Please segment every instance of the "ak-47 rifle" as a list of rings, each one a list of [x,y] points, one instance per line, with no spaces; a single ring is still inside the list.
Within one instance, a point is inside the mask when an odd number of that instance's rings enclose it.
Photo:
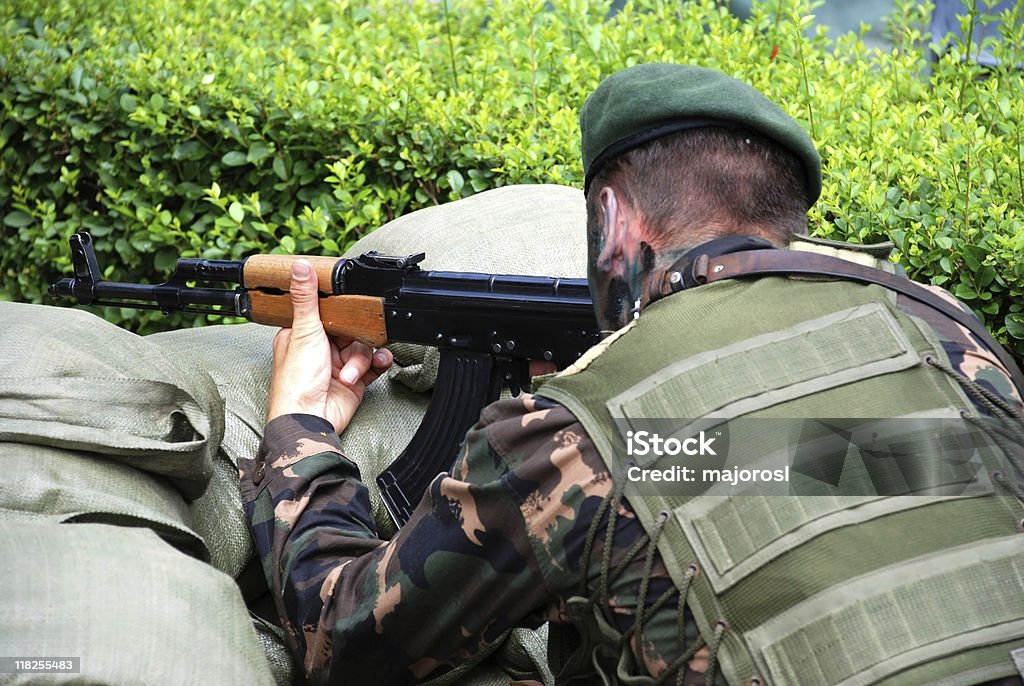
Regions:
[[[317,273],[321,293],[320,314],[326,331],[378,347],[394,341],[436,346],[441,350],[438,376],[426,414],[409,445],[377,480],[386,509],[399,527],[406,522],[433,477],[452,467],[460,442],[485,405],[498,398],[504,386],[515,395],[529,387],[528,360],[548,360],[563,368],[598,341],[599,333],[586,280],[577,279],[435,271],[425,271],[418,266],[424,253],[399,258],[371,252],[349,259],[305,255]],[[288,327],[293,322],[289,290],[292,262],[300,256],[263,254],[237,261],[181,258],[169,280],[158,285],[103,281],[89,233],[77,233],[70,238],[74,277],[63,278],[50,288],[50,295],[72,297],[84,305],[102,305],[235,316],[265,324]],[[187,286],[190,281],[234,283],[236,288]]]

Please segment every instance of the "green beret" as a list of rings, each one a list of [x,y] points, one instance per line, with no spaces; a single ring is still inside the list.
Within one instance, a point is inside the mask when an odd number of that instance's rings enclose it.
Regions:
[[[744,129],[757,133],[791,151],[802,163],[805,171],[808,206],[812,206],[821,192],[821,162],[814,143],[802,126],[753,87],[716,71],[696,66],[664,63],[636,65],[606,78],[589,97],[580,112],[583,163],[587,190],[597,172],[609,159],[657,138],[685,129],[709,126]]]

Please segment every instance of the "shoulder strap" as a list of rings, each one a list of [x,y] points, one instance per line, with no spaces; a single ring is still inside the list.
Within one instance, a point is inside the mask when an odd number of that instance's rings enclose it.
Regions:
[[[702,284],[727,279],[758,276],[787,275],[826,276],[882,286],[931,307],[966,328],[994,354],[1010,375],[1018,392],[1024,397],[1024,375],[1014,360],[1000,343],[996,341],[977,318],[909,279],[892,275],[881,270],[867,267],[835,257],[813,253],[764,248],[715,256],[700,254],[691,260],[691,273],[685,279],[669,270],[666,278],[672,291],[682,290],[684,280]]]

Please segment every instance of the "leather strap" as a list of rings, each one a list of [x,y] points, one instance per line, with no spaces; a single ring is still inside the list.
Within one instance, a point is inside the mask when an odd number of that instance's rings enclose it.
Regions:
[[[913,281],[836,257],[805,252],[775,249],[763,249],[738,252],[712,257],[701,253],[692,260],[691,275],[693,282],[701,284],[727,279],[779,275],[797,275],[838,278],[862,283],[879,285],[933,308],[967,329],[995,355],[1010,375],[1019,394],[1024,398],[1024,374],[1003,346],[995,340],[979,320],[962,309]],[[672,291],[682,290],[684,278],[669,271],[667,277]]]

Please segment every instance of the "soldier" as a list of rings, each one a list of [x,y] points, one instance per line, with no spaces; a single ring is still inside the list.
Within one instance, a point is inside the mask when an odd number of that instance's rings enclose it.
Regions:
[[[276,338],[268,420],[260,454],[239,464],[246,512],[289,643],[314,683],[412,683],[487,654],[509,628],[551,622],[551,660],[559,683],[669,683],[813,684],[878,682],[898,675],[906,683],[1020,683],[1010,653],[1024,645],[1018,522],[1024,518],[1013,470],[981,480],[981,495],[824,498],[737,496],[698,498],[668,486],[646,491],[623,476],[623,422],[645,417],[865,418],[940,417],[982,428],[1011,453],[1020,439],[1021,398],[1006,368],[954,300],[923,295],[895,272],[885,249],[826,244],[807,238],[805,213],[821,191],[820,161],[812,141],[798,124],[756,90],[718,72],[690,66],[649,63],[613,74],[589,97],[580,116],[588,217],[589,282],[605,341],[532,394],[486,407],[450,473],[437,476],[411,519],[390,542],[378,538],[358,468],[338,450],[338,440],[369,383],[391,365],[390,352],[327,339],[318,318],[315,274],[300,261],[293,272],[294,325]],[[916,434],[911,452],[924,459],[943,457],[945,431]],[[841,481],[815,481],[825,496],[846,495]],[[779,447],[766,440],[745,450],[767,454]],[[877,453],[877,445],[859,444],[859,460]]]

